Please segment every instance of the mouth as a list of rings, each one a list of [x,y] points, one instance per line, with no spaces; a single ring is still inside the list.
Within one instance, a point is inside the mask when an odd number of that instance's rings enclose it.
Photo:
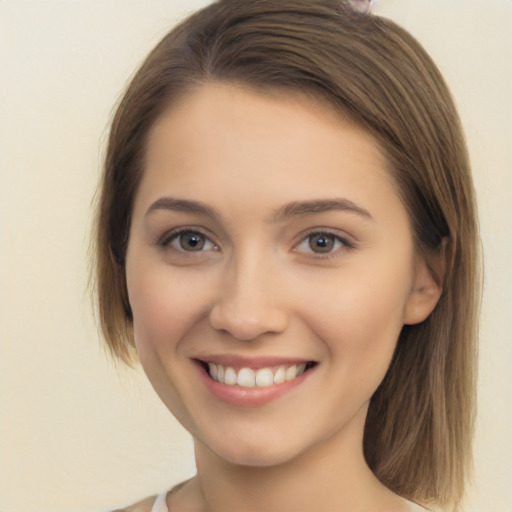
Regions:
[[[220,384],[231,387],[248,388],[267,388],[295,381],[314,368],[318,363],[314,361],[295,363],[282,364],[270,366],[258,367],[229,365],[211,361],[196,360],[210,379]]]

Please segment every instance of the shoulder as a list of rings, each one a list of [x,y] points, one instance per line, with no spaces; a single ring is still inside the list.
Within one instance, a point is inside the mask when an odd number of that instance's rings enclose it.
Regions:
[[[116,510],[111,512],[151,512],[154,503],[157,496],[155,495],[146,498],[125,508]]]

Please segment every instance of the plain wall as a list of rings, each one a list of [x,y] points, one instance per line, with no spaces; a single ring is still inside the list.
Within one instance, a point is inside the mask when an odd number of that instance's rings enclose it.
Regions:
[[[191,440],[155,396],[141,372],[118,368],[104,355],[85,294],[87,237],[90,220],[90,205],[98,176],[110,111],[128,79],[148,51],[180,17],[207,2],[203,0],[91,0],[45,1],[5,0],[0,2],[0,238],[1,263],[0,310],[1,314],[0,393],[0,511],[5,512],[86,512],[119,506],[167,488],[194,473]],[[485,284],[482,316],[478,427],[475,448],[476,461],[475,482],[469,493],[465,511],[512,511],[511,460],[512,411],[511,404],[512,233],[511,123],[512,3],[508,0],[380,0],[374,9],[409,29],[427,48],[450,84],[465,125],[478,195],[485,260]]]

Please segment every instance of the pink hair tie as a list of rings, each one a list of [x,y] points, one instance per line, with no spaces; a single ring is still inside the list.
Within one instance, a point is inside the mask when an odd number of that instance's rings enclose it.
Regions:
[[[359,15],[365,16],[370,14],[373,4],[373,0],[342,0],[351,10]]]

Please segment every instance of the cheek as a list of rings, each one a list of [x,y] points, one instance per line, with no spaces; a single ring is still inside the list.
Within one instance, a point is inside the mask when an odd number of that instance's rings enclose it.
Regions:
[[[183,337],[200,319],[206,310],[205,305],[204,287],[199,286],[188,278],[177,273],[173,273],[164,268],[155,271],[156,266],[139,264],[136,268],[127,267],[127,276],[128,294],[133,315],[134,335],[139,357],[144,358],[146,352],[151,351],[161,352],[176,348]]]
[[[339,277],[323,284],[323,293],[318,295],[314,302],[314,310],[310,310],[309,321],[319,338],[323,339],[333,357],[344,366],[364,369],[371,371],[378,368],[381,373],[387,368],[403,325],[404,310],[411,285],[411,275],[402,268],[407,269],[408,261],[395,265],[380,263],[361,266],[361,272],[352,267],[346,274],[340,273]],[[305,311],[312,307],[310,302],[303,305]]]

